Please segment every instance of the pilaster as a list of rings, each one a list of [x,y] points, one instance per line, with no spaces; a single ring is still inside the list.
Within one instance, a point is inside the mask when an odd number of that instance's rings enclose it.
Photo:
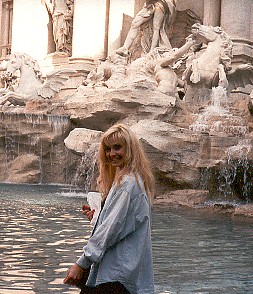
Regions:
[[[251,37],[251,27],[252,15],[251,11],[252,5],[252,0],[222,0],[221,5],[221,26],[225,32],[229,34],[234,44],[233,53],[233,62],[237,64],[248,62],[252,62],[253,58],[253,45]]]
[[[0,0],[0,33],[2,36],[2,23],[3,15],[2,12],[3,14],[2,9],[2,0]],[[3,39],[1,35],[0,42],[0,46],[2,46],[2,39]],[[0,52],[0,60],[2,56],[2,52]]]
[[[204,3],[204,16],[203,23],[204,25],[219,26],[220,24],[221,5],[221,0],[205,0]]]
[[[73,23],[74,21],[72,52],[73,58],[86,58],[103,59],[113,50],[120,47],[120,36],[122,28],[123,14],[134,16],[134,0],[124,1],[126,0],[106,0],[75,0],[74,5],[74,16]]]

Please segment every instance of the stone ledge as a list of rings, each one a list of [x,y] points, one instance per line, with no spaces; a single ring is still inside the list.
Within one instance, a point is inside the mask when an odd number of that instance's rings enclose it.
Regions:
[[[224,201],[225,202],[214,202],[210,200],[210,196],[208,190],[196,190],[192,189],[190,190],[184,189],[186,190],[177,190],[173,191],[157,196],[154,201],[154,205],[171,206],[182,206],[190,208],[207,209],[222,213],[231,214],[231,216],[240,217],[240,216],[245,217],[249,217],[253,219],[253,204],[236,204]]]
[[[175,190],[177,191],[172,191],[168,193],[159,196],[154,200],[154,204],[163,204],[168,205],[166,204],[175,205],[180,205],[194,208],[200,205],[204,205],[209,199],[209,192],[205,190]]]
[[[236,207],[234,213],[235,216],[242,216],[253,217],[253,204],[248,204],[244,205],[241,205]]]

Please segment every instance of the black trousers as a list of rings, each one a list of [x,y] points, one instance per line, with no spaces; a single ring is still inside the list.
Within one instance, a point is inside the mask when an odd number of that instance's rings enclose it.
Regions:
[[[130,293],[121,283],[117,282],[109,282],[111,283],[107,283],[101,284],[94,288],[90,287],[85,287],[85,289],[82,289],[80,293],[81,294],[130,294]]]

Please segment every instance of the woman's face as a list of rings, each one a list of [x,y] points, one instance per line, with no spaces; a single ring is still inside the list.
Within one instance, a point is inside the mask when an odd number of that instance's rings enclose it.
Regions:
[[[125,159],[127,151],[126,144],[123,143],[123,141],[116,138],[110,137],[105,147],[105,154],[107,159],[110,163],[112,166],[116,167],[123,168],[125,164]]]

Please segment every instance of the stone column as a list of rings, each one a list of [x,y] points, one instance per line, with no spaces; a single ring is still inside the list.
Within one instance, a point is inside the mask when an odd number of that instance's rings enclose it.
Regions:
[[[68,66],[78,71],[78,75],[85,77],[95,66],[95,61],[106,58],[111,51],[119,47],[121,43],[119,43],[122,26],[123,13],[127,13],[133,9],[131,9],[133,0],[88,0],[75,0],[74,5],[73,31],[72,50],[72,55]]]
[[[253,41],[253,2],[252,0],[251,13],[250,28],[251,28],[250,33],[250,40]]]
[[[134,0],[112,0],[108,1],[104,0],[75,0],[74,5],[73,33],[72,56],[74,58],[104,58],[107,52],[107,49],[110,51],[120,46],[119,42],[122,25],[123,15],[124,13],[133,16],[134,6]],[[105,48],[105,43],[109,47]],[[106,32],[106,26],[108,29]],[[106,36],[107,40],[104,40]]]
[[[250,28],[251,10],[252,0],[222,0],[221,5],[221,25],[224,30],[233,38],[237,38],[242,39],[249,40],[250,34]]]
[[[0,25],[0,37],[1,35],[0,42],[1,49],[0,56],[4,59],[9,53],[10,55],[11,35],[12,13],[13,5],[12,1],[8,0],[10,1],[0,1],[0,14],[1,18]]]
[[[204,25],[219,26],[220,24],[221,5],[221,0],[205,0],[204,3],[204,16],[203,23]]]
[[[229,34],[232,39],[234,43],[233,53],[234,57],[233,59],[235,63],[252,62],[253,58],[253,51],[251,35],[251,14],[252,0],[222,0],[221,5],[221,26],[225,32]]]
[[[2,20],[3,19],[2,10],[2,0],[0,0],[0,19]],[[2,21],[0,21],[0,34],[2,35]],[[1,36],[0,41],[0,46],[2,46],[2,41],[3,37]],[[2,56],[2,49],[0,52],[0,59]]]

